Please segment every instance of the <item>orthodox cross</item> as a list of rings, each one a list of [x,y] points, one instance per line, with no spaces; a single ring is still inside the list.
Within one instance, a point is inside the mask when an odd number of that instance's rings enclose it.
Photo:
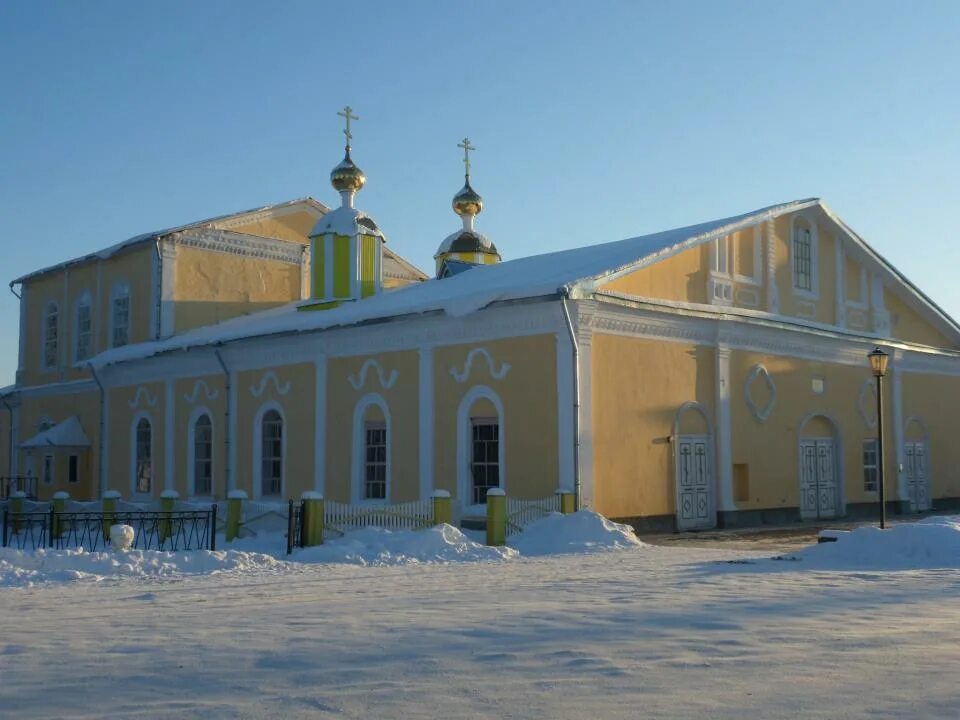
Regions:
[[[350,132],[350,126],[351,120],[359,120],[359,117],[352,114],[352,109],[349,105],[344,107],[343,111],[336,113],[345,119],[346,126],[344,132],[346,139],[346,144],[349,149],[350,146],[350,142],[352,138],[352,134]]]
[[[470,169],[469,152],[476,149],[476,148],[471,145],[468,138],[464,138],[462,142],[456,145],[464,150],[464,158],[465,174],[468,178],[470,174]]]

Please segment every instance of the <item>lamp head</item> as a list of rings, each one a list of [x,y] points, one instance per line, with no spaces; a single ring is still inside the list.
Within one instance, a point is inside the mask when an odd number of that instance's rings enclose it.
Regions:
[[[877,346],[868,355],[869,360],[874,377],[882,377],[886,375],[889,359],[889,355]]]

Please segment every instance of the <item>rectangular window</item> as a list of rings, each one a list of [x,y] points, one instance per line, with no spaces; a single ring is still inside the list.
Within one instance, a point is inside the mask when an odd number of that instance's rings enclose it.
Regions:
[[[863,462],[864,491],[870,493],[877,492],[878,486],[878,462],[877,439],[863,439],[863,448],[862,452]]]
[[[261,495],[266,496],[279,496],[282,492],[283,464],[283,430],[281,417],[274,411],[269,411],[264,417],[262,424],[262,440]]]
[[[499,458],[499,422],[494,419],[474,419],[472,425],[472,454],[471,459],[472,493],[472,504],[485,504],[488,489],[500,487]]]
[[[129,295],[124,294],[113,299],[112,306],[112,347],[120,347],[129,343],[129,314],[130,302]]]
[[[68,463],[68,483],[74,484],[79,482],[79,474],[78,476],[79,467],[78,463],[79,459],[77,455],[70,455]]]
[[[387,431],[384,423],[365,423],[365,472],[364,499],[371,500],[382,500],[386,498]]]
[[[78,306],[77,313],[77,322],[76,355],[75,360],[79,362],[89,358],[92,338],[91,306],[85,303]]]
[[[58,312],[55,306],[51,306],[47,311],[44,323],[44,353],[43,358],[44,368],[56,368],[58,360]]]
[[[53,484],[54,480],[54,459],[52,455],[46,455],[43,457],[42,478],[44,484],[49,485]]]
[[[794,246],[794,285],[797,290],[812,291],[812,247],[811,230],[798,226],[795,231]]]

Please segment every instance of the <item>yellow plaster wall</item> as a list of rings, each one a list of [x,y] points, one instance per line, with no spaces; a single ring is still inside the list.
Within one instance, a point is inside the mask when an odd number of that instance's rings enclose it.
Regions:
[[[73,499],[92,500],[99,496],[99,467],[97,460],[100,429],[100,408],[98,392],[91,392],[47,397],[26,397],[22,399],[20,411],[19,442],[27,441],[38,432],[41,420],[47,418],[56,424],[73,415],[77,415],[83,430],[92,443],[89,449],[18,450],[19,475],[27,474],[27,456],[32,453],[34,474],[39,477],[42,472],[42,456],[48,452],[55,455],[54,465],[55,481],[52,485],[46,485],[38,480],[38,498],[48,499],[57,491],[67,491]],[[67,458],[71,453],[79,456],[79,482],[74,484],[67,483],[68,471]],[[9,465],[3,464],[0,468],[0,474],[6,475]],[[2,443],[7,443],[6,434]]]
[[[27,301],[24,333],[25,351],[23,381],[26,386],[57,382],[65,378],[62,365],[65,358],[62,340],[66,323],[64,312],[64,284],[63,271],[46,274],[25,283]],[[43,321],[46,304],[51,300],[57,303],[59,310],[60,366],[50,370],[42,370],[43,328]],[[10,352],[16,352],[13,347]]]
[[[105,349],[109,347],[110,317],[111,305],[110,300],[112,285],[118,281],[126,282],[130,288],[130,331],[129,340],[131,344],[151,339],[150,332],[151,322],[157,311],[156,306],[152,303],[153,261],[156,254],[156,246],[149,242],[144,245],[117,255],[103,261],[101,268],[101,303],[99,318],[100,347]]]
[[[710,418],[714,418],[714,350],[708,347],[596,334],[592,343],[593,468],[594,508],[600,513],[620,517],[671,515],[675,513],[674,446],[669,442],[676,414],[681,405],[691,401],[700,403]]]
[[[326,493],[330,499],[349,503],[351,496],[354,409],[362,398],[371,393],[379,394],[387,405],[391,419],[388,431],[390,435],[390,502],[403,502],[417,499],[419,495],[419,354],[413,350],[366,356],[330,359],[327,365],[327,434]],[[379,362],[388,385],[391,373],[396,372],[396,380],[390,388],[382,387],[375,366],[368,367],[364,383],[359,390],[354,388],[349,379],[353,377],[358,383],[363,365],[369,359]]]
[[[602,286],[603,290],[644,297],[696,303],[706,303],[707,270],[709,263],[709,245],[703,245],[685,251],[611,281]]]
[[[821,219],[810,213],[801,215],[810,222],[816,225],[818,245],[817,255],[818,295],[816,300],[795,293],[793,285],[793,272],[791,262],[791,232],[794,213],[778,217],[774,222],[776,277],[780,300],[780,314],[826,324],[834,324],[836,320],[836,310],[835,306],[836,290],[835,236],[831,228]]]
[[[189,464],[190,420],[195,410],[205,408],[212,422],[213,438],[213,487],[213,497],[220,499],[226,498],[226,465],[227,459],[225,442],[226,424],[225,416],[227,395],[225,377],[221,374],[197,378],[177,379],[174,386],[175,411],[174,464],[174,489],[184,498],[192,496],[193,490],[189,483],[191,470]],[[198,385],[199,380],[207,386]]]
[[[142,410],[151,423],[153,445],[152,450],[153,473],[150,498],[157,499],[164,489],[165,471],[165,408],[166,402],[164,385],[161,381],[108,389],[107,395],[109,432],[107,476],[107,488],[121,493],[122,497],[129,500],[133,497],[134,480],[132,476],[132,463],[133,420]],[[138,399],[136,393],[143,388]]]
[[[10,473],[10,461],[11,455],[10,432],[11,422],[10,415],[5,406],[0,403],[0,476],[8,476]]]
[[[299,266],[264,259],[243,257],[188,247],[179,246],[176,253],[175,312],[175,327],[177,332],[196,327],[218,323],[230,318],[271,308],[300,298],[301,273]]]
[[[80,299],[85,293],[89,294],[91,309],[92,336],[89,357],[92,357],[100,351],[98,326],[99,316],[97,309],[97,264],[92,262],[70,269],[69,275],[68,311],[61,326],[62,335],[66,342],[62,356],[66,363],[65,379],[70,380],[82,379],[91,375],[85,366],[78,367],[74,365],[76,345],[76,312]]]
[[[558,486],[558,458],[556,344],[556,335],[537,335],[475,344],[467,344],[439,347],[434,352],[435,442],[434,470],[436,486],[457,496],[457,414],[461,400],[475,385],[485,385],[497,393],[504,407],[503,432],[505,472],[501,480],[510,497],[537,498],[551,495]],[[469,351],[478,347],[485,348],[491,355],[498,370],[505,361],[511,368],[501,380],[493,377],[484,358],[475,355],[469,377],[462,384],[453,377],[451,369],[463,372]]]
[[[298,212],[290,212],[271,217],[262,218],[251,222],[238,225],[234,224],[229,224],[229,231],[234,232],[278,239],[307,244],[309,234],[317,219],[316,215],[304,209]],[[218,223],[214,223],[215,228]]]
[[[932,498],[960,498],[960,445],[957,441],[958,410],[955,398],[960,397],[960,377],[906,373],[902,377],[901,391],[905,439],[917,438],[918,430],[913,423],[907,424],[908,417],[918,418],[926,431],[928,446],[928,472]]]
[[[261,407],[271,401],[277,403],[282,411],[286,441],[284,499],[291,498],[298,499],[303,491],[314,489],[314,451],[315,366],[311,363],[301,363],[292,365],[240,372],[237,376],[237,420],[236,424],[237,464],[235,471],[236,487],[247,492],[250,498],[256,497],[253,484],[256,476],[254,466],[255,418]],[[277,383],[269,379],[263,384],[264,375],[274,373]],[[263,386],[260,396],[255,394]]]
[[[884,295],[884,301],[886,308],[890,315],[891,329],[892,336],[898,339],[943,348],[956,348],[957,344],[949,340],[927,321],[921,318],[920,314],[910,307],[896,294],[885,288]]]

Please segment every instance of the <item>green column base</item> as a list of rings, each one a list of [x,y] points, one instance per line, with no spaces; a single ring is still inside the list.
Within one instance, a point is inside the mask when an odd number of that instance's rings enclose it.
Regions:
[[[560,497],[560,512],[563,514],[570,514],[576,512],[575,503],[575,494],[571,492],[558,490],[557,493]]]
[[[452,500],[449,492],[442,490],[435,490],[432,496],[432,512],[434,525],[448,524],[452,524]]]
[[[487,513],[486,544],[490,546],[502,546],[506,544],[506,496],[503,490],[495,488],[487,491]]]
[[[305,548],[323,544],[324,521],[324,498],[317,493],[307,492],[302,495],[303,505],[303,514],[301,519],[302,527],[302,544]]]
[[[231,542],[239,537],[242,521],[243,503],[247,498],[246,492],[239,490],[235,490],[230,492],[228,496],[226,525],[225,528],[225,538],[227,542]]]

